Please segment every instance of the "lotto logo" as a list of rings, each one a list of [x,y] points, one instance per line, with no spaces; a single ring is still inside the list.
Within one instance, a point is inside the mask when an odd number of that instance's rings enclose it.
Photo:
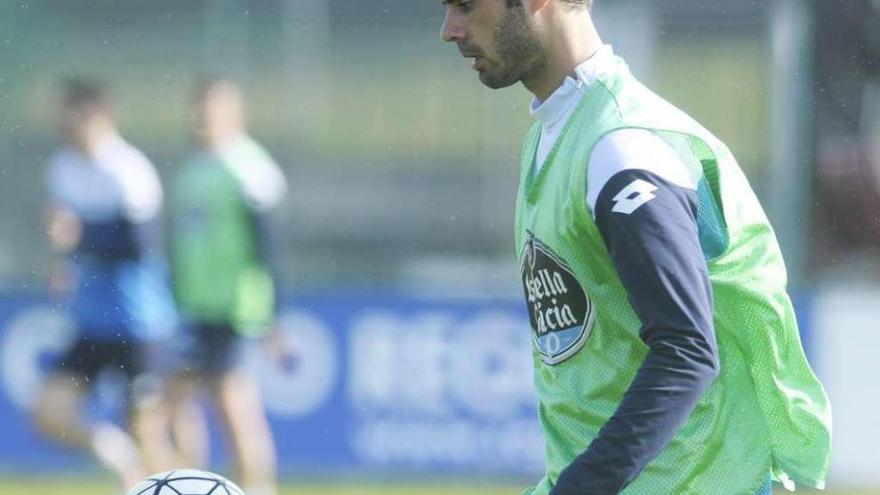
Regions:
[[[613,199],[615,204],[611,211],[628,215],[657,196],[653,193],[659,188],[658,187],[642,179],[636,179],[617,194]]]

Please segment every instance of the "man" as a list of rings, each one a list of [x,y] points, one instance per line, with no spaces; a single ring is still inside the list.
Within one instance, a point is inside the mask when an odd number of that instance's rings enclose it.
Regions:
[[[546,437],[546,475],[530,493],[539,495],[636,494],[770,494],[770,476],[787,484],[823,485],[829,457],[830,415],[826,395],[805,361],[788,295],[783,261],[772,231],[744,176],[726,147],[704,128],[641,85],[600,38],[591,19],[591,0],[447,0],[442,39],[456,43],[486,86],[499,89],[520,82],[535,95],[531,111],[538,120],[525,139],[516,214],[516,239],[532,330],[539,417]]]
[[[172,249],[172,263],[178,307],[187,324],[192,344],[186,363],[189,377],[208,383],[221,420],[230,438],[242,485],[251,495],[271,495],[277,493],[275,449],[257,382],[239,364],[241,345],[245,338],[265,338],[274,327],[275,289],[268,252],[267,214],[280,202],[286,190],[286,182],[279,168],[266,151],[247,134],[245,127],[243,99],[237,86],[227,80],[211,79],[202,83],[197,90],[193,108],[195,134],[201,149],[184,164],[174,188],[174,223]],[[204,450],[197,444],[207,442],[192,433],[204,430],[191,423],[190,427],[176,429],[191,438],[182,442],[195,465],[204,464]],[[184,415],[189,401],[177,400]]]
[[[42,390],[33,415],[38,427],[52,438],[72,446],[90,450],[130,488],[147,474],[137,443],[125,429],[107,420],[87,421],[80,412],[82,403],[101,373],[122,373],[128,386],[126,404],[133,431],[150,421],[158,391],[148,373],[147,347],[170,334],[176,324],[173,304],[161,264],[157,262],[158,250],[154,224],[162,204],[162,191],[156,171],[145,156],[121,137],[101,87],[87,81],[71,80],[65,84],[61,115],[61,128],[65,144],[51,159],[48,172],[49,212],[47,231],[53,251],[60,256],[50,275],[50,290],[62,302],[67,302],[77,330],[77,337]]]

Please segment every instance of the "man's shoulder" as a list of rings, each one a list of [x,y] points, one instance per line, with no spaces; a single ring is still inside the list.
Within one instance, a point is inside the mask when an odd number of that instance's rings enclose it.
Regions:
[[[248,134],[244,134],[237,139],[223,150],[222,154],[224,160],[236,163],[238,162],[265,163],[275,164],[275,162],[265,147]]]
[[[123,166],[133,166],[153,168],[153,165],[145,153],[134,145],[121,137],[114,139],[112,144],[108,146],[104,152],[99,155],[102,161],[112,162],[116,165]]]
[[[696,189],[698,178],[686,162],[687,157],[682,157],[679,152],[653,130],[639,128],[622,128],[607,133],[598,140],[591,153],[588,161],[587,184],[587,203],[592,211],[604,186],[615,176],[622,172],[634,170],[643,170],[673,184],[689,189]]]

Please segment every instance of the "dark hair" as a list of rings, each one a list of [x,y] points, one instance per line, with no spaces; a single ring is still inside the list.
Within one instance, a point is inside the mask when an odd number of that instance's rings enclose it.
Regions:
[[[69,108],[75,107],[90,106],[100,109],[107,109],[108,103],[104,89],[99,83],[82,78],[76,77],[72,77],[61,80],[63,105]]]
[[[592,8],[593,0],[560,0],[566,8],[584,8],[590,9]],[[522,0],[505,0],[508,8],[521,5]]]
[[[590,9],[592,8],[593,0],[561,0],[563,4],[567,7],[572,8],[584,8]]]
[[[193,88],[194,98],[199,99],[216,87],[228,84],[235,85],[235,82],[231,79],[222,74],[209,73],[200,75],[194,80]]]
[[[233,79],[221,74],[205,74],[198,77],[194,82],[192,97],[194,102],[198,103],[204,101],[207,97],[209,93],[219,88],[230,88],[236,92],[240,92],[240,85]]]

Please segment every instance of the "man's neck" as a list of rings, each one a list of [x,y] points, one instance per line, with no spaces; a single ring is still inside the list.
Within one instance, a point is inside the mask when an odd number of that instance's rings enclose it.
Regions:
[[[602,45],[601,39],[596,31],[588,14],[584,16],[561,12],[548,21],[550,25],[549,31],[551,35],[547,40],[547,61],[543,69],[532,77],[523,80],[523,84],[542,103],[562,85],[566,77],[572,74],[576,67],[596,54]]]

